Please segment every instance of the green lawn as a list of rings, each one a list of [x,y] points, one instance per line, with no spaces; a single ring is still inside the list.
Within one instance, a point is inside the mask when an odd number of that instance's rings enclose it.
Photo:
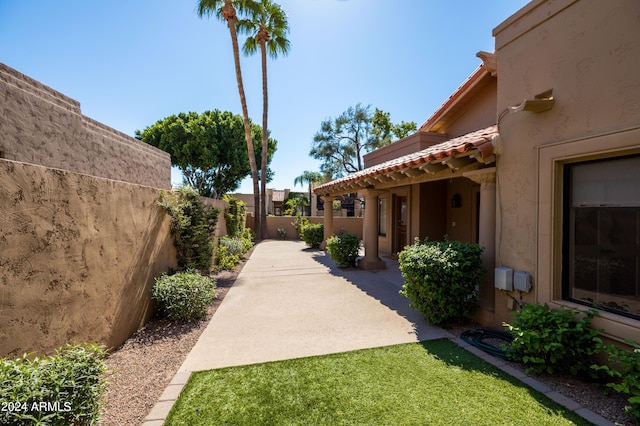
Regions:
[[[213,370],[194,373],[173,408],[165,425],[388,425],[586,425],[590,423],[569,411],[446,339],[441,339],[330,355]]]

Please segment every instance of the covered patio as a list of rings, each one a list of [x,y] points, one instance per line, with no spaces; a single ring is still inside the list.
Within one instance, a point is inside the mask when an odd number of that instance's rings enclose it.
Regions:
[[[381,269],[386,266],[379,256],[381,251],[385,254],[396,253],[416,238],[428,238],[435,239],[450,234],[446,229],[458,226],[453,213],[447,214],[447,209],[468,208],[470,223],[460,224],[471,229],[468,239],[484,246],[487,265],[492,269],[494,260],[495,208],[495,161],[500,147],[497,126],[493,125],[443,142],[430,143],[431,139],[441,142],[443,135],[432,132],[419,132],[395,143],[407,145],[420,143],[430,145],[421,150],[370,166],[360,171],[317,187],[314,192],[323,198],[325,203],[330,203],[339,195],[347,193],[357,193],[364,197],[365,207],[363,231],[364,247],[364,256],[357,265],[364,269]],[[466,193],[461,194],[456,192],[450,197],[447,190],[430,182],[460,182],[461,178],[479,186],[479,202],[475,204],[474,199],[464,200]],[[333,216],[331,209],[326,209],[324,219],[325,239],[331,236]],[[380,240],[387,241],[380,251]],[[392,202],[380,202],[381,198]]]

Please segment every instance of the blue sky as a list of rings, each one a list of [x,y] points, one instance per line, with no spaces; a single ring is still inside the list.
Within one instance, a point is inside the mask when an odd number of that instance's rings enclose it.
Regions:
[[[294,179],[306,170],[317,171],[321,162],[308,157],[312,139],[324,119],[338,116],[350,106],[360,103],[390,112],[392,121],[414,121],[421,125],[480,64],[475,52],[495,50],[492,29],[529,2],[525,0],[298,0],[278,0],[289,16],[291,49],[290,55],[268,63],[270,104],[269,127],[279,146],[271,166],[276,174],[269,188],[305,190],[300,186],[294,187]],[[130,135],[167,116],[181,112],[219,109],[241,114],[229,34],[226,25],[212,18],[200,19],[195,12],[196,0],[132,0],[90,1],[73,0],[51,1],[0,0],[0,61],[80,102],[83,114]],[[262,111],[261,74],[259,56],[241,59],[249,112],[253,122],[260,123]],[[253,192],[248,178],[240,188],[240,192]],[[179,174],[174,174],[174,180],[180,182]]]

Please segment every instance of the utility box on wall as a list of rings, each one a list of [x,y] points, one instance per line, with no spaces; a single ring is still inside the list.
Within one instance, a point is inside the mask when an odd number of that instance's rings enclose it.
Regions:
[[[516,271],[514,274],[513,283],[515,289],[521,291],[525,292],[529,292],[531,288],[531,276],[528,272],[524,271]]]
[[[495,287],[502,290],[511,291],[513,290],[513,270],[512,268],[500,266],[495,268]]]

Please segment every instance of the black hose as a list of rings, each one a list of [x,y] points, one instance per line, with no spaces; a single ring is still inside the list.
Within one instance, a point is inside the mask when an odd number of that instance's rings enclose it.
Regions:
[[[509,332],[486,329],[474,329],[465,331],[460,336],[462,340],[472,345],[493,356],[501,358],[506,360],[508,355],[508,349],[484,342],[485,339],[495,339],[504,341],[507,347],[513,342],[513,337]]]

